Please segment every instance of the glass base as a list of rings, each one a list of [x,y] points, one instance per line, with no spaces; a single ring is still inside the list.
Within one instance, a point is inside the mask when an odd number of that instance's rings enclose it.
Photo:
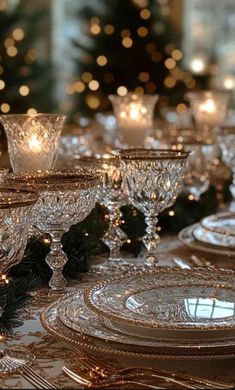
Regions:
[[[104,261],[98,264],[91,265],[88,275],[92,275],[109,276],[117,275],[129,272],[133,272],[139,269],[140,267],[136,264],[134,262],[123,260],[125,259],[119,258],[121,259],[115,259],[115,261],[109,260]],[[141,268],[144,267],[142,263]]]

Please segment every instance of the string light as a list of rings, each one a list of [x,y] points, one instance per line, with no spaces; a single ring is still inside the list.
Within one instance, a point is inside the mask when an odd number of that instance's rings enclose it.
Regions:
[[[4,72],[4,69],[2,65],[0,65],[0,74],[1,76]]]
[[[4,11],[6,8],[6,0],[1,0],[0,3],[0,11]]]
[[[87,95],[85,100],[86,100],[87,105],[92,109],[97,109],[100,105],[100,100],[97,96],[91,95]]]
[[[175,214],[176,213],[172,210],[170,210],[168,214],[170,215],[168,216],[174,216]]]
[[[164,85],[168,88],[173,88],[175,86],[176,82],[175,78],[171,77],[173,76],[169,76],[165,78],[164,81]]]
[[[144,8],[144,10],[143,8],[140,12],[140,17],[145,20],[149,19],[151,17],[151,13],[149,9]]]
[[[10,38],[6,38],[4,41],[4,43],[3,43],[5,48],[7,48],[11,46],[14,46],[15,44],[15,43],[14,39]]]
[[[103,55],[101,55],[97,57],[96,61],[99,66],[105,66],[107,63],[107,57]]]
[[[170,58],[166,59],[164,63],[167,68],[169,69],[173,69],[176,65],[176,61],[174,59]]]
[[[138,77],[141,82],[147,82],[150,78],[150,76],[148,72],[141,72]]]
[[[146,27],[142,26],[137,29],[137,34],[141,37],[145,37],[148,33],[148,29]]]
[[[37,110],[34,108],[29,108],[27,112],[28,115],[32,115],[32,116],[37,114]],[[44,243],[45,241],[47,239],[44,239]]]
[[[75,84],[75,88],[76,92],[80,93],[84,91],[85,89],[85,84],[81,81],[77,81]]]
[[[85,83],[89,83],[93,78],[92,74],[89,72],[84,72],[81,77],[82,79]]]
[[[178,61],[182,59],[183,58],[183,54],[181,50],[177,49],[175,49],[171,54],[174,60]]]
[[[7,48],[7,52],[8,56],[12,57],[16,56],[18,51],[16,47],[14,46],[10,46]]]
[[[5,82],[2,80],[0,80],[0,90],[3,90],[5,87]]]
[[[104,31],[107,35],[111,35],[113,34],[115,30],[113,25],[109,24],[104,27]]]
[[[97,80],[93,80],[91,81],[90,81],[88,85],[91,90],[94,91],[98,89],[99,87],[99,82]]]
[[[92,26],[91,24],[90,31],[93,35],[98,35],[101,31],[101,29],[99,25],[97,24],[93,24]]]
[[[27,96],[29,94],[30,90],[28,86],[24,85],[22,85],[21,87],[20,85],[19,91],[20,95],[25,96]]]
[[[127,88],[124,86],[119,86],[117,89],[117,94],[120,96],[125,96],[128,92]]]
[[[133,40],[129,37],[125,37],[124,39],[123,37],[122,44],[125,48],[130,48],[133,44]]]
[[[156,91],[156,85],[155,83],[150,81],[150,82],[147,83],[145,87],[147,92],[150,93],[152,93]]]
[[[121,36],[122,38],[129,37],[130,37],[131,34],[129,30],[127,29],[125,29],[121,31]]]
[[[6,103],[2,103],[0,107],[2,112],[4,113],[8,113],[10,110],[10,105]]]
[[[179,103],[176,108],[177,110],[177,112],[182,113],[186,112],[187,110],[187,106],[183,103]]]
[[[12,35],[15,40],[19,41],[23,40],[24,36],[25,35],[23,30],[21,28],[17,28],[13,31]]]
[[[140,86],[139,86],[135,88],[135,93],[138,95],[144,94],[144,88]]]
[[[68,95],[71,95],[75,93],[75,86],[72,84],[71,84],[66,87],[66,91]]]

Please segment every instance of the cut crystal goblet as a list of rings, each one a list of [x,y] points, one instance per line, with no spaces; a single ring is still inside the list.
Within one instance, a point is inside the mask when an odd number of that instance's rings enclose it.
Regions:
[[[181,151],[162,150],[136,149],[120,150],[119,155],[121,162],[121,168],[123,175],[123,181],[125,190],[132,204],[144,213],[147,226],[146,230],[146,234],[143,238],[143,242],[147,250],[147,254],[145,262],[145,266],[154,266],[158,261],[157,255],[156,251],[160,241],[159,236],[156,231],[156,225],[158,221],[158,214],[168,207],[173,205],[182,188],[184,171],[189,153]]]
[[[37,201],[38,198],[36,193],[32,192],[14,189],[5,189],[1,188],[0,191],[0,272],[1,274],[5,273],[13,266],[19,263],[22,259],[27,242],[28,233],[28,229],[32,221],[32,212],[34,205]]]
[[[219,137],[218,135],[218,140],[222,153],[222,158],[225,164],[232,170],[233,180],[231,185],[230,186],[230,190],[232,194],[233,198],[233,201],[231,207],[230,206],[231,211],[235,211],[235,128],[224,128],[222,129],[223,133]]]
[[[33,211],[34,217],[34,222],[38,228],[45,232],[50,234],[52,242],[51,243],[50,251],[46,258],[47,263],[53,272],[49,285],[54,290],[63,290],[66,284],[66,280],[63,276],[62,271],[68,259],[62,248],[61,239],[64,233],[69,230],[70,226],[79,222],[85,219],[94,207],[100,182],[100,176],[91,174],[74,171],[58,171],[41,171],[18,175],[11,175],[9,181],[13,185],[15,184],[38,191],[39,198]]]
[[[0,118],[6,132],[8,143],[8,150],[13,171],[13,172],[17,173],[35,170],[47,170],[53,168],[57,157],[60,136],[66,117],[60,114],[38,114],[34,115],[20,114],[8,114],[6,115],[1,115]]]
[[[122,211],[119,209],[127,203],[127,197],[123,190],[122,176],[120,168],[120,159],[114,155],[106,154],[102,158],[88,157],[83,157],[78,160],[76,165],[84,168],[94,170],[102,174],[103,180],[99,193],[99,202],[104,204],[109,212],[109,227],[102,240],[108,247],[110,251],[109,262],[98,267],[98,270],[112,270],[124,266],[130,266],[130,263],[125,261],[122,257],[120,251],[121,246],[127,241],[127,237],[123,230],[120,227],[122,223]]]

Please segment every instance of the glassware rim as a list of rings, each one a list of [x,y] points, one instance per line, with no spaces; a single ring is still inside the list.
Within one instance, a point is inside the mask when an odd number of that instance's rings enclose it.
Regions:
[[[136,160],[142,161],[143,160],[168,160],[181,159],[179,160],[187,159],[190,154],[190,151],[186,151],[182,150],[180,151],[169,149],[150,149],[138,148],[136,149],[126,149],[118,151],[118,155],[121,160],[125,160],[129,161]],[[147,154],[155,153],[157,155],[142,156],[140,155],[132,156],[132,153],[137,153],[140,152],[140,153],[144,152]]]
[[[206,97],[207,94],[213,95],[217,95],[229,97],[229,93],[228,90],[224,89],[207,89],[205,90],[198,90],[187,92],[186,93],[186,97],[190,98],[204,96]],[[208,97],[209,99],[209,96]]]
[[[17,118],[15,117],[28,118],[35,118],[44,116],[53,117],[60,117],[64,119],[68,118],[67,117],[65,114],[55,113],[43,113],[27,114],[28,113],[21,114],[10,113],[6,114],[0,114],[0,119],[10,117]]]
[[[83,173],[81,170],[66,170],[62,171],[58,170],[47,170],[43,171],[31,171],[19,174],[11,173],[8,177],[4,184],[11,188],[22,188],[26,188],[30,190],[37,191],[65,191],[81,189],[87,189],[94,188],[102,183],[102,175],[99,173],[94,173],[85,171],[85,169]]]
[[[15,188],[17,187],[12,188],[5,185],[5,183],[4,182],[4,186],[0,185],[0,210],[3,209],[7,209],[23,207],[34,205],[37,201],[38,200],[38,196],[37,192],[31,190],[31,191],[21,188]],[[15,194],[28,195],[28,198],[24,197],[24,199],[22,200],[11,200],[10,198],[11,194]],[[9,193],[9,197],[4,197],[3,199],[2,194],[4,193]]]

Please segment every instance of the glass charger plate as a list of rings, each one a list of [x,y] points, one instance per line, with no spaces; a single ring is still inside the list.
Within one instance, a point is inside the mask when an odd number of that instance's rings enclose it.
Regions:
[[[203,227],[209,231],[220,234],[220,235],[227,236],[229,237],[235,241],[235,213],[233,212],[228,212],[224,213],[218,213],[207,217],[202,219],[201,224]]]
[[[199,337],[216,338],[235,336],[235,273],[231,271],[212,268],[196,268],[189,270],[184,270],[175,268],[157,267],[156,269],[145,272],[138,272],[119,278],[113,278],[105,282],[98,283],[89,289],[85,289],[84,294],[85,303],[95,312],[111,320],[115,327],[127,333],[144,336],[147,330],[149,337],[160,338],[165,337],[173,339],[182,338],[190,339]]]
[[[85,305],[83,297],[83,291],[80,290],[71,296],[62,300],[58,306],[58,315],[63,324],[73,330],[82,334],[93,338],[99,341],[110,342],[114,345],[124,344],[127,348],[146,347],[149,352],[160,351],[166,352],[167,350],[172,352],[173,350],[177,353],[185,353],[186,350],[194,351],[211,348],[224,348],[228,344],[223,339],[219,340],[208,340],[204,339],[190,340],[180,340],[164,339],[164,338],[157,340],[149,338],[147,331],[145,337],[139,337],[134,334],[132,335],[121,332],[113,326],[113,324],[94,313]],[[230,345],[235,344],[235,338],[230,340]]]
[[[232,236],[234,237],[228,235],[222,234],[205,229],[204,227],[199,224],[195,227],[195,228],[192,233],[195,239],[200,242],[206,244],[207,244],[221,248],[221,247],[225,247],[225,248],[230,250],[231,251],[233,250],[235,256],[235,236]]]
[[[227,257],[234,257],[235,259],[235,255],[234,250],[231,250],[227,248],[221,247],[217,247],[197,241],[194,237],[193,234],[194,229],[199,225],[198,223],[187,227],[180,231],[178,235],[179,240],[185,245],[191,249],[204,252],[206,253],[219,255]]]
[[[94,339],[80,334],[66,327],[60,320],[58,316],[58,305],[62,302],[56,301],[47,307],[41,314],[41,323],[46,330],[57,339],[62,340],[74,346],[79,346],[84,349],[90,350],[103,356],[107,356],[120,358],[135,359],[140,361],[141,366],[147,366],[149,360],[152,367],[154,361],[163,360],[221,360],[235,358],[235,348],[234,344],[231,345],[229,340],[227,341],[227,345],[222,348],[214,349],[210,350],[206,353],[199,348],[198,347],[197,353],[181,355],[173,353],[164,353],[152,354],[136,352],[113,347],[112,343],[102,343],[98,342],[94,343]]]

